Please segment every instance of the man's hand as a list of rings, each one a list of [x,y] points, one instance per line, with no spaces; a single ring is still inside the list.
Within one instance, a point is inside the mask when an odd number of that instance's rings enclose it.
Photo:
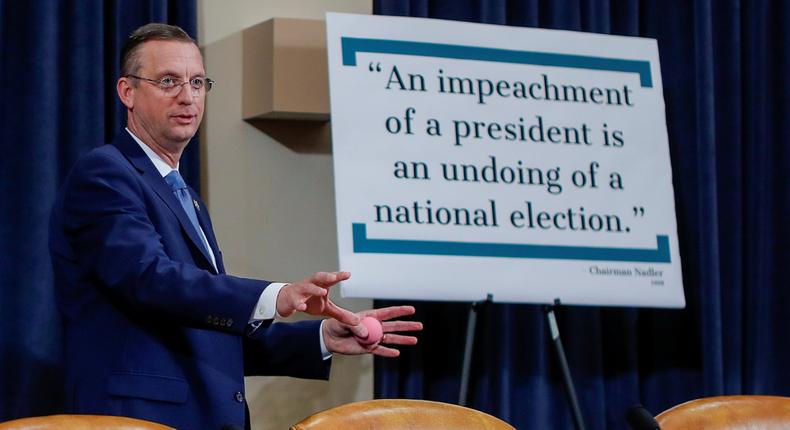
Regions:
[[[300,282],[288,284],[279,291],[276,303],[277,313],[284,318],[290,316],[297,312],[304,312],[312,315],[329,317],[348,325],[355,326],[359,324],[360,318],[352,312],[339,307],[328,299],[329,288],[340,282],[350,278],[350,272],[317,272],[311,277]],[[356,333],[363,335],[368,334],[363,327],[362,331],[355,329]]]
[[[417,343],[417,337],[397,334],[392,332],[422,331],[422,323],[414,321],[388,321],[392,319],[414,314],[415,310],[413,306],[395,306],[380,309],[363,311],[356,314],[359,318],[370,316],[382,322],[384,334],[380,342],[369,345],[364,345],[354,336],[366,337],[367,331],[360,333],[359,326],[348,325],[334,319],[326,320],[322,326],[324,341],[329,352],[351,355],[369,353],[385,357],[397,357],[401,353],[397,350],[383,345],[413,345]]]

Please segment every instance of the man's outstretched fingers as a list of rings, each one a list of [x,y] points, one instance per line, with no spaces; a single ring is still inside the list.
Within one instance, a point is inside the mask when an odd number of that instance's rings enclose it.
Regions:
[[[384,357],[392,358],[400,356],[400,351],[396,349],[385,347],[380,345],[372,351],[372,354]]]
[[[391,332],[418,331],[423,330],[423,325],[421,322],[413,321],[387,321],[382,323],[384,333]]]
[[[362,337],[367,337],[367,330],[363,327],[357,327],[360,323],[360,317],[348,310],[342,308],[334,304],[331,300],[327,300],[323,314],[325,316],[333,318],[340,322],[349,326],[351,331],[356,335]]]
[[[312,283],[300,283],[299,286],[298,292],[302,297],[307,298],[311,296],[323,297],[329,293],[326,289]]]
[[[413,336],[407,336],[395,334],[387,333],[382,337],[381,343],[396,345],[414,345],[418,343],[418,339]]]
[[[328,288],[338,283],[346,280],[350,278],[350,272],[317,272],[311,277],[311,281],[320,286],[324,288]]]
[[[322,305],[318,307],[318,311],[314,312],[308,309],[312,306],[307,302],[315,303],[315,300],[323,301],[328,294],[327,290],[308,281],[300,281],[302,282],[288,284],[279,291],[277,299],[277,312],[286,318],[296,312],[308,312],[318,315],[323,307]]]
[[[365,315],[373,316],[375,318],[381,321],[384,321],[396,318],[412,315],[415,313],[415,308],[412,306],[402,305],[404,306],[394,306],[372,310],[365,312]]]

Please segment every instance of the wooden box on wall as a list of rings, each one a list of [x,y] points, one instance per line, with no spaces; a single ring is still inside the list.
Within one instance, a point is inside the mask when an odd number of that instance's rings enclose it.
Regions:
[[[298,152],[330,152],[328,72],[326,46],[325,22],[321,20],[282,18],[274,18],[243,30],[243,82],[242,111],[243,119],[281,143]]]

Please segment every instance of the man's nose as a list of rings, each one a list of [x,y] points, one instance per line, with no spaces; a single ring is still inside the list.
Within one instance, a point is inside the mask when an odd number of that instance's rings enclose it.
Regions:
[[[190,104],[194,103],[195,96],[193,94],[193,89],[188,82],[183,84],[182,84],[181,88],[176,96],[180,104]]]

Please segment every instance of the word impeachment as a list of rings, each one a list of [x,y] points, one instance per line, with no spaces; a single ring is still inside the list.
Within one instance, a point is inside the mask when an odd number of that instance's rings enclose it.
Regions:
[[[439,93],[475,96],[478,104],[485,104],[487,98],[494,96],[504,98],[589,104],[616,106],[634,106],[632,98],[632,90],[628,85],[624,85],[620,88],[600,87],[586,87],[581,85],[559,84],[551,83],[547,74],[541,74],[541,80],[532,82],[501,80],[494,81],[487,79],[450,76],[444,75],[444,71],[440,69],[437,76]]]

